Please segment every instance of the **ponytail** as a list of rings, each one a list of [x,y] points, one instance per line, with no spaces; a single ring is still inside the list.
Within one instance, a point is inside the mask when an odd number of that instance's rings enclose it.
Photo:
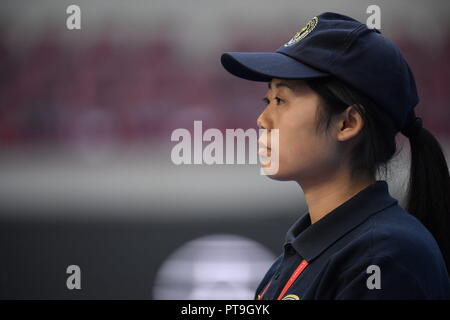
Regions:
[[[420,220],[428,230],[432,233],[438,244],[442,253],[448,269],[450,273],[450,177],[448,167],[441,146],[434,136],[426,129],[420,126],[408,136],[410,141],[411,159],[410,175],[408,191],[406,201],[406,210]]]

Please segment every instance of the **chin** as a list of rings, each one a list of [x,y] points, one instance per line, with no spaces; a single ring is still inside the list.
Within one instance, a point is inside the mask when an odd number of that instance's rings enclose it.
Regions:
[[[270,178],[271,179],[279,181],[290,181],[294,180],[295,176],[294,174],[287,172],[282,172],[284,171],[280,169],[275,172],[271,172],[264,167],[261,167],[261,174],[263,174]]]
[[[290,181],[294,180],[293,177],[289,176],[273,175],[267,175],[269,178],[277,181]]]

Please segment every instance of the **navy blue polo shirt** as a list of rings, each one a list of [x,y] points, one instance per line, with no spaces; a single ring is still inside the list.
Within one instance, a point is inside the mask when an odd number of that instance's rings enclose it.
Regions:
[[[450,299],[450,280],[444,260],[436,241],[427,229],[414,217],[399,206],[398,201],[390,196],[387,183],[379,179],[312,225],[308,212],[297,220],[287,233],[283,253],[272,265],[256,290],[255,299],[262,295],[261,299],[392,299]],[[286,284],[300,264],[304,259],[308,263],[286,292],[280,296]]]

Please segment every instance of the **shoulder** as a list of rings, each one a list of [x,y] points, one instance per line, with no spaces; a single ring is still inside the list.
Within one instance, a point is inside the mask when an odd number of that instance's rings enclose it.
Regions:
[[[342,297],[358,293],[374,295],[389,298],[412,298],[443,297],[450,298],[450,282],[443,257],[435,240],[428,230],[414,217],[399,206],[395,205],[375,214],[353,231],[353,235],[330,258],[326,271],[338,275],[336,285]],[[368,291],[366,281],[374,269],[380,273],[384,290],[378,291]]]
[[[346,235],[342,241],[341,248],[335,253],[335,258],[340,255],[348,253],[350,255],[367,258],[381,256],[390,257],[399,263],[409,266],[411,262],[419,260],[428,261],[428,265],[431,261],[443,262],[442,254],[432,234],[425,228],[421,222],[398,205],[394,205],[373,215],[360,225]]]
[[[411,264],[419,265],[421,269],[427,267],[418,262],[423,261],[427,261],[426,265],[430,267],[436,267],[444,263],[443,258],[438,245],[432,234],[428,231],[422,223],[417,219],[397,204],[371,217],[368,222],[367,230],[370,237],[370,249],[369,254],[372,256],[386,256],[392,258],[400,264],[410,268]]]

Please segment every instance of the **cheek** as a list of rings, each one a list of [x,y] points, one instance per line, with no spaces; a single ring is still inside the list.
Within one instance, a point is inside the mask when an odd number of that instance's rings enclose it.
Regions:
[[[318,174],[328,166],[334,156],[335,146],[328,136],[320,131],[316,131],[316,122],[314,114],[297,115],[297,118],[291,118],[286,120],[286,126],[280,126],[280,174],[289,179],[307,174]],[[299,119],[294,121],[291,119]]]
[[[325,147],[325,143],[315,131],[309,128],[304,127],[293,131],[286,131],[284,136],[281,132],[280,135],[280,156],[282,163],[291,168],[308,166],[315,161]]]

